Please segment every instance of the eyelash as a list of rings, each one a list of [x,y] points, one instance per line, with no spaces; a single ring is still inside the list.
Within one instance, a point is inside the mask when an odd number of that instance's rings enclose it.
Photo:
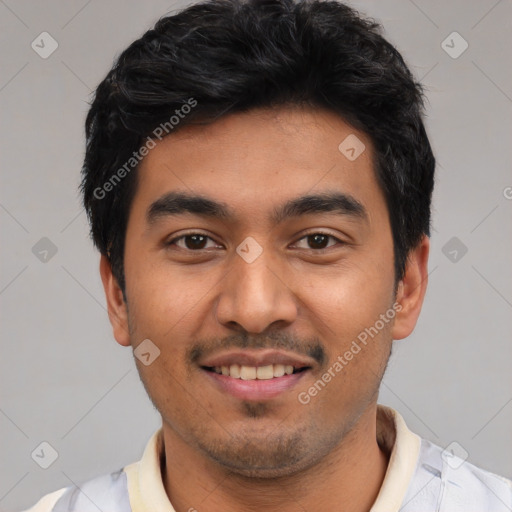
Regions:
[[[315,235],[320,235],[325,236],[336,241],[338,244],[345,245],[345,242],[336,237],[331,234],[319,231],[315,231],[306,234],[299,239],[296,243],[308,238],[309,237]],[[187,237],[195,235],[199,235],[214,241],[211,237],[205,234],[198,232],[189,232],[181,235],[166,242],[165,246],[172,246],[178,241]],[[309,248],[309,250],[316,252],[321,252],[331,248],[336,244],[329,246],[324,248],[318,249]],[[208,249],[199,249],[195,250],[177,246],[180,247],[179,248],[189,252],[200,252]]]

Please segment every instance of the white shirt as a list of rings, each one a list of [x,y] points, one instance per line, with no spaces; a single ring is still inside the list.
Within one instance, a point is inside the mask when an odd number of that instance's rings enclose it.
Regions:
[[[377,439],[379,444],[390,456],[384,480],[371,512],[512,512],[512,481],[477,467],[411,432],[398,412],[388,407],[377,405]],[[161,463],[164,456],[162,428],[152,435],[140,460],[112,473],[86,481],[79,488],[72,485],[46,495],[35,505],[25,512],[96,512],[100,510],[107,512],[175,512],[162,484]]]

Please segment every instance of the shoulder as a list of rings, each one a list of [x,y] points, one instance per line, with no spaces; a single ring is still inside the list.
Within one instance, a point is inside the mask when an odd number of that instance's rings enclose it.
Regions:
[[[124,468],[109,474],[98,476],[83,483],[78,486],[72,485],[58,490],[44,496],[32,507],[23,512],[95,512],[102,510],[113,512],[131,512],[128,491],[127,478]]]
[[[512,508],[512,481],[508,479],[478,467],[465,460],[462,447],[453,443],[455,450],[445,449],[423,438],[414,475],[403,503],[402,512],[417,510],[423,506],[437,506],[436,510],[445,510],[452,512],[475,510],[491,510],[495,512],[509,512]],[[457,456],[456,451],[462,452]]]

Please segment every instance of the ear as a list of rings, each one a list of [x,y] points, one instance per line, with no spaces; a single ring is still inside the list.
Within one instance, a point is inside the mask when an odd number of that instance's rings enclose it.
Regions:
[[[407,260],[404,277],[399,281],[396,298],[396,314],[392,332],[393,339],[403,339],[411,334],[415,326],[421,310],[428,282],[428,260],[430,245],[430,240],[425,234],[420,242],[409,254]]]
[[[121,289],[118,284],[117,279],[114,277],[110,263],[105,255],[101,255],[100,264],[100,273],[106,297],[109,319],[113,329],[113,333],[116,340],[121,346],[130,346],[130,339],[129,334],[127,306]]]

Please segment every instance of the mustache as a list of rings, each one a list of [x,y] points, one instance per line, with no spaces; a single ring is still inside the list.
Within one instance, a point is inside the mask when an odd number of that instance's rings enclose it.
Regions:
[[[221,350],[232,349],[281,349],[312,358],[322,367],[327,361],[327,354],[323,346],[318,339],[306,340],[301,340],[295,336],[287,333],[279,333],[275,332],[259,336],[251,336],[246,333],[236,334],[220,339],[216,339],[195,343],[188,349],[186,358],[190,363],[195,364],[201,359]]]

